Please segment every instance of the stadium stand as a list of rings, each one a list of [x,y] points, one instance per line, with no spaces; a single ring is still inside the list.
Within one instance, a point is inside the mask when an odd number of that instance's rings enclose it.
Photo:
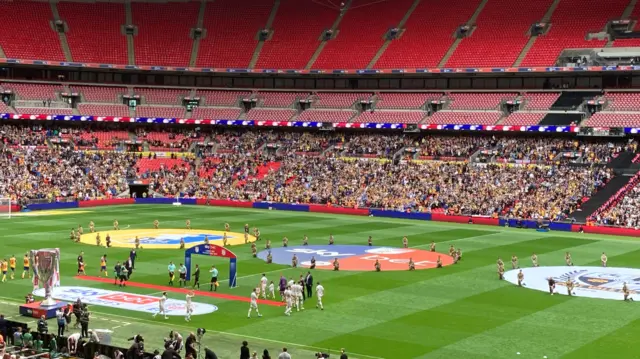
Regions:
[[[207,4],[204,20],[204,27],[207,31],[207,36],[200,40],[200,47],[198,53],[197,66],[204,67],[233,68],[247,68],[257,43],[256,37],[259,30],[264,28],[273,5],[273,0],[252,2],[250,6],[243,2],[235,0],[218,0]]]
[[[7,57],[18,59],[66,61],[57,34],[50,25],[53,15],[48,2],[14,1],[2,1],[0,5],[0,21],[3,25],[3,35],[0,39],[0,44]]]
[[[275,107],[288,108],[295,107],[296,101],[301,100],[308,98],[310,94],[307,92],[258,92],[257,98],[261,100],[261,105],[265,107]]]
[[[440,61],[454,42],[454,32],[459,26],[469,20],[481,1],[477,0],[458,2],[450,2],[435,0],[429,0],[420,2],[407,21],[405,25],[406,30],[399,39],[393,40],[375,65],[375,68],[412,68],[437,67]]]
[[[149,88],[135,88],[134,93],[141,96],[147,104],[155,104],[176,105],[181,104],[181,99],[189,96],[189,89],[171,89]]]
[[[188,66],[193,42],[190,37],[190,30],[196,25],[200,5],[196,2],[172,3],[145,3],[133,2],[131,5],[134,25],[138,26],[138,33],[134,41],[136,65],[154,65],[161,64],[169,66]]]
[[[302,112],[297,118],[298,121],[306,121],[329,122],[335,123],[338,122],[348,122],[357,115],[357,111],[351,110],[325,110],[311,109]]]
[[[411,5],[412,0],[379,1],[363,0],[353,0],[350,7],[342,19],[337,36],[328,42],[313,65],[313,68],[324,69],[345,69],[366,68],[378,50],[384,42],[384,35],[390,29],[396,27]],[[381,18],[372,14],[385,14]],[[352,52],[357,47],[357,53]]]
[[[70,108],[51,108],[45,107],[15,107],[17,113],[22,114],[33,114],[56,115],[72,115],[74,111]]]
[[[640,174],[636,174],[631,180],[620,192],[613,196],[597,214],[593,220],[600,224],[606,225],[636,228],[640,228],[640,215],[637,210],[640,206]]]
[[[449,93],[447,95],[450,101],[448,109],[463,110],[497,110],[503,100],[513,100],[518,95],[514,93]]]
[[[136,109],[136,117],[148,117],[171,118],[185,118],[185,108],[181,107],[173,106],[137,106]]]
[[[319,39],[323,31],[331,27],[339,12],[338,8],[332,8],[330,4],[306,0],[281,0],[272,28],[273,32],[271,39],[265,42],[258,61],[255,67],[267,69],[273,68],[304,69],[320,43]]]
[[[445,66],[450,68],[463,67],[507,67],[513,64],[528,41],[528,33],[533,23],[537,22],[543,17],[553,0],[524,1],[516,2],[509,0],[490,0],[483,8],[475,24],[476,28],[471,35],[463,39],[447,62]]]
[[[551,108],[553,104],[557,101],[560,96],[560,93],[548,92],[528,92],[522,95],[522,99],[525,103],[524,104],[524,109],[529,110],[546,110]]]
[[[419,109],[421,108],[430,101],[439,99],[442,95],[442,93],[377,93],[377,100],[375,106],[376,109]]]
[[[14,113],[14,110],[9,106],[3,102],[0,101],[0,113]]]
[[[588,119],[582,123],[582,126],[599,127],[636,127],[640,126],[640,113],[624,113],[602,112],[597,112]]]
[[[419,123],[427,114],[426,112],[420,111],[385,110],[378,111],[368,111],[362,112],[359,116],[355,118],[353,122],[364,123],[401,123],[412,124]]]
[[[539,123],[546,115],[546,113],[541,113],[519,112],[514,112],[501,122],[502,125],[523,126],[531,125],[535,125]]]
[[[111,103],[118,102],[120,96],[128,93],[128,89],[124,87],[117,87],[95,86],[70,85],[71,92],[78,93],[82,94],[82,100],[85,102]]]
[[[200,107],[196,107],[192,112],[191,118],[200,119],[226,119],[230,120],[232,119],[236,119],[241,115],[241,110],[237,108],[222,108]]]
[[[640,47],[640,39],[635,39],[616,39],[613,43],[613,47]],[[634,19],[640,19],[640,7],[636,3],[631,13],[629,18],[633,20]],[[640,22],[636,21],[632,31],[640,31]]]
[[[104,116],[129,117],[130,113],[129,111],[129,107],[125,105],[101,104],[86,104],[80,103],[78,106],[79,113],[83,115]]]
[[[605,2],[594,0],[562,0],[555,10],[550,21],[552,25],[548,32],[543,36],[539,36],[520,65],[524,67],[553,65],[563,49],[570,48],[602,48],[608,41],[600,40],[586,40],[586,35],[590,32],[599,32],[604,30],[606,24],[610,19],[619,18],[629,2],[625,0],[613,0]]]
[[[1,85],[2,89],[13,91],[16,95],[17,99],[24,100],[43,100],[54,99],[57,97],[57,93],[63,91],[62,85],[56,84],[23,83],[7,82],[2,82]]]
[[[92,3],[72,2],[64,1],[57,4],[61,19],[67,22],[69,29],[66,35],[71,52],[73,61],[93,63],[128,64],[126,38],[121,32],[121,26],[126,23],[125,14],[125,6],[121,3],[108,3],[100,2]],[[154,61],[165,61],[162,57]]]
[[[503,113],[495,111],[471,112],[447,111],[438,111],[423,121],[424,123],[437,124],[470,124],[489,125],[497,123],[503,115]]]
[[[241,99],[249,97],[252,93],[249,91],[228,91],[208,90],[204,90],[198,89],[195,96],[203,98],[202,99],[201,105],[214,106],[237,106]]]
[[[248,120],[261,121],[287,121],[297,114],[296,110],[290,109],[273,109],[257,108],[253,108],[247,112],[246,116]]]
[[[636,111],[640,110],[640,93],[632,92],[606,92],[604,96],[608,103],[606,107],[607,110],[616,111]]]
[[[369,100],[373,93],[364,93],[342,92],[317,92],[313,98],[312,107],[317,108],[352,108],[359,100]]]

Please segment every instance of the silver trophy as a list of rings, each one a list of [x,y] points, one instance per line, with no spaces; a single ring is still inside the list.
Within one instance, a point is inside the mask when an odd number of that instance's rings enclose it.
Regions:
[[[37,280],[38,284],[42,283],[42,285],[45,290],[45,299],[41,302],[41,306],[54,306],[57,302],[52,297],[52,283],[51,279],[58,267],[59,255],[57,251],[53,249],[43,249],[39,250],[31,250],[31,260],[34,265],[34,280]]]

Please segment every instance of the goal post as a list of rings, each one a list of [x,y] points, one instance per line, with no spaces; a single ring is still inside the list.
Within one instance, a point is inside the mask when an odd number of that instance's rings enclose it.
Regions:
[[[4,197],[0,197],[0,218],[9,219],[11,218],[12,214],[12,202],[11,198]]]

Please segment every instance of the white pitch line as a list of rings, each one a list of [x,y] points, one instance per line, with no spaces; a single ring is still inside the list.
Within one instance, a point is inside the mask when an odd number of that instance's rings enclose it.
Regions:
[[[204,328],[208,332],[248,339],[262,341],[299,348],[315,351],[322,351],[328,349],[301,344],[285,342],[241,334],[229,332],[220,331],[208,328]],[[349,354],[357,358],[374,359],[385,359],[387,358],[349,352]],[[113,317],[131,319],[131,317],[122,315],[101,312],[92,310],[92,313],[100,314],[102,316],[109,316]],[[140,318],[136,318],[136,322],[142,322],[156,325],[160,322]],[[181,328],[187,331],[193,330],[193,328],[184,325],[171,323],[171,326]],[[12,305],[18,305],[22,303],[14,301],[13,300]],[[0,298],[11,301],[13,298],[1,297]],[[105,318],[99,318],[105,320],[110,320]],[[29,323],[36,323],[34,321]]]

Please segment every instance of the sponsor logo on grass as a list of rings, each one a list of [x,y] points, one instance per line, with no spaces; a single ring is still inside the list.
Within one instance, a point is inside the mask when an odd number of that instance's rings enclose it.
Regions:
[[[383,271],[396,270],[408,270],[409,261],[413,259],[416,269],[426,269],[436,267],[437,259],[439,255],[444,265],[453,264],[453,259],[447,255],[418,249],[408,248],[383,247],[348,245],[333,245],[319,246],[310,246],[284,247],[271,249],[272,258],[274,263],[291,265],[293,254],[297,256],[299,265],[306,267],[311,266],[311,257],[316,258],[316,269],[333,269],[333,260],[338,257],[340,270],[361,271],[368,271],[375,270],[374,265],[377,259],[380,263]],[[269,251],[259,252],[258,257],[265,261]]]
[[[52,298],[70,302],[74,302],[79,298],[86,304],[150,313],[154,313],[158,311],[158,297],[116,291],[74,286],[62,286],[53,289]],[[181,316],[185,315],[186,309],[186,302],[183,300],[168,298],[165,304],[165,308],[168,316]],[[193,315],[201,315],[211,313],[218,310],[217,306],[209,304],[192,302]],[[44,288],[39,288],[32,293],[36,296],[44,297]]]
[[[559,266],[561,267],[542,267],[522,268],[525,278],[524,282],[527,288],[548,292],[548,278],[551,277],[556,281],[556,293],[564,295],[568,294],[565,283],[570,279],[574,284],[573,295],[584,297],[619,300],[623,299],[622,286],[626,282],[633,298],[640,289],[640,269],[631,268],[599,267]],[[516,284],[517,278],[518,270],[512,270],[505,273],[505,279],[510,282]]]
[[[134,248],[137,236],[142,248],[159,249],[176,249],[180,244],[181,240],[184,240],[185,247],[188,248],[205,243],[205,237],[211,242],[222,242],[224,237],[225,232],[221,231],[197,229],[192,230],[169,228],[162,228],[158,229],[126,229],[115,231],[106,230],[94,233],[86,233],[81,236],[81,243],[96,245],[96,236],[100,235],[103,246],[108,235],[111,239],[111,245],[114,247],[129,248]],[[244,235],[239,233],[231,232],[227,232],[227,245],[234,245],[244,244]],[[254,236],[248,236],[248,241],[255,241]]]
[[[183,239],[185,243],[204,243],[205,237],[206,235],[210,241],[218,240],[222,240],[223,236],[218,234],[198,233],[184,233],[182,234],[161,234],[153,236],[139,237],[140,243],[142,244],[165,245],[176,245],[180,244],[180,240]],[[135,243],[135,237],[127,239],[127,243]]]

